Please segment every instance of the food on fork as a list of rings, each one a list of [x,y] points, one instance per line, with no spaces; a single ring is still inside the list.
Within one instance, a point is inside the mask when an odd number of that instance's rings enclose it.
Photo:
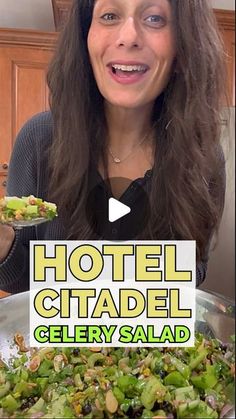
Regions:
[[[56,204],[50,202],[42,201],[44,200],[31,195],[29,196],[24,196],[20,198],[14,196],[10,197],[6,197],[0,198],[0,222],[4,224],[10,224],[14,222],[21,221],[29,221],[38,219],[42,219],[51,220],[57,216],[57,209]]]

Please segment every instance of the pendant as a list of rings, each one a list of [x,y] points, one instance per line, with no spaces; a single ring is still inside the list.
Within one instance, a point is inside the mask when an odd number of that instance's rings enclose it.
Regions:
[[[121,163],[121,160],[119,158],[115,157],[114,160],[114,162],[118,164],[119,163]]]

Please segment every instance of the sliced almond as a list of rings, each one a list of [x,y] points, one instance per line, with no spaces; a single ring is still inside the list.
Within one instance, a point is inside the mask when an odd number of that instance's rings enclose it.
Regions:
[[[31,372],[33,372],[37,371],[40,365],[41,361],[41,359],[39,355],[37,355],[35,356],[31,359],[29,363],[29,367],[28,367]]]
[[[102,411],[103,410],[101,405],[98,399],[95,400],[95,405],[97,409],[97,410]]]
[[[109,390],[106,394],[106,407],[109,413],[115,413],[117,411],[118,407],[118,402],[113,393],[112,390]]]
[[[22,352],[27,352],[29,351],[29,347],[28,349],[25,345],[24,337],[21,334],[17,333],[14,336],[14,340],[18,347],[19,347],[19,351]]]
[[[53,362],[54,366],[54,370],[57,372],[60,372],[64,367],[66,362],[64,357],[63,354],[59,354],[55,356]],[[67,361],[67,358],[66,359]]]

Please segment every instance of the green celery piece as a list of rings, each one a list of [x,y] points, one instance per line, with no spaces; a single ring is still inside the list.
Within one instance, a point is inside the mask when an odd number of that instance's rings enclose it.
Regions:
[[[72,409],[68,406],[65,406],[64,409],[64,418],[68,419],[71,418],[75,418],[75,416]]]
[[[49,209],[47,209],[46,214],[46,218],[50,220],[54,219],[55,216],[57,216],[57,212],[55,211],[53,211]]]
[[[129,409],[132,404],[132,399],[127,399],[125,398],[120,407],[122,411],[126,413]]]
[[[18,393],[24,397],[28,397],[35,392],[35,389],[32,387],[28,386],[28,383],[25,381],[19,381],[15,386],[13,392],[13,394]]]
[[[218,394],[222,392],[224,387],[223,386],[221,382],[218,382],[215,387],[214,389],[217,393]]]
[[[14,398],[11,394],[8,394],[1,402],[3,408],[7,410],[9,413],[13,413],[19,406],[19,404]]]
[[[175,399],[179,401],[190,400],[194,400],[196,399],[196,395],[194,390],[193,387],[194,386],[189,386],[185,387],[178,388],[174,391],[175,397]]]
[[[83,347],[81,348],[80,349],[80,353],[82,357],[82,355],[85,356],[87,359],[93,352],[88,349],[89,348]]]
[[[192,370],[194,369],[207,357],[208,353],[207,349],[202,349],[198,355],[191,360],[189,364],[189,368]]]
[[[0,398],[4,397],[8,392],[10,389],[10,382],[7,381],[6,383],[0,385]]]
[[[44,360],[46,355],[49,354],[51,354],[53,356],[55,352],[55,349],[51,347],[44,347],[40,349],[37,353],[37,355],[39,355],[42,362]]]
[[[145,409],[144,409],[142,414],[141,419],[151,419],[153,416],[153,412],[151,410]]]
[[[56,204],[48,202],[43,203],[45,204],[46,208],[47,208],[54,212],[55,214],[56,210]]]
[[[62,373],[58,372],[54,371],[55,370],[50,370],[50,373],[48,377],[49,383],[50,384],[55,383],[59,383],[61,380],[61,376],[60,374]]]
[[[14,198],[7,201],[7,203],[6,208],[9,209],[15,210],[19,210],[25,207],[26,206],[25,202],[21,199],[20,198],[18,199]]]
[[[56,398],[56,394],[55,397],[55,398],[52,402],[51,406],[48,411],[49,414],[52,414],[52,417],[55,418],[65,418],[64,410],[66,406],[67,400],[66,395],[63,394]],[[47,415],[46,416],[47,418]]]
[[[74,380],[75,386],[82,390],[84,386],[82,381],[81,378],[80,374],[78,373],[76,373],[74,377]]]
[[[162,399],[166,393],[166,387],[162,384],[160,380],[155,377],[151,377],[147,382],[147,383],[142,392],[141,397],[141,401],[146,409],[151,410],[153,407],[158,397],[158,393],[162,395]]]
[[[112,391],[113,391],[113,393],[119,404],[122,404],[123,403],[125,399],[125,395],[124,394],[118,387],[114,387]]]
[[[20,367],[22,364],[21,360],[19,359],[21,358],[15,358],[13,361],[13,367],[14,369]],[[19,375],[18,376],[19,378]]]
[[[138,408],[142,406],[142,403],[139,396],[136,396],[132,398],[131,402],[131,406],[134,408]]]
[[[69,347],[63,347],[62,349],[61,347],[61,352],[66,355],[67,358],[69,358],[71,354],[71,348]]]
[[[36,377],[36,382],[39,387],[40,387],[41,393],[44,391],[48,383],[48,377],[38,377],[37,379]]]
[[[72,376],[73,374],[73,366],[69,364],[65,366],[60,372],[60,374],[59,372],[61,378],[66,378],[64,377]]]
[[[91,385],[83,391],[83,395],[84,393],[85,398],[91,399],[95,398],[96,394],[96,391],[95,386]]]
[[[235,384],[236,383],[232,382],[230,383],[225,387],[224,392],[228,400],[234,405],[235,405]]]
[[[27,412],[27,414],[31,414],[30,415],[34,413],[42,411],[43,413],[45,410],[46,404],[43,398],[39,398],[35,404],[31,407],[30,408]]]
[[[164,362],[162,358],[155,356],[157,357],[154,357],[151,361],[149,368],[150,368],[152,372],[158,375],[164,368]]]
[[[26,214],[36,214],[37,216],[38,212],[38,206],[36,205],[28,205],[26,208]]]
[[[14,368],[16,368],[23,365],[27,362],[28,358],[26,354],[25,353],[19,358],[15,358],[14,361]]]
[[[111,380],[111,377],[115,377],[117,373],[117,368],[114,367],[114,366],[110,366],[103,369],[104,373],[105,376],[109,376]]]
[[[196,376],[191,377],[191,381],[194,385],[196,387],[199,389],[205,390],[209,388],[213,388],[217,382],[217,378],[215,376],[211,375],[206,376],[204,372],[202,375]]]
[[[77,372],[79,373],[81,377],[84,377],[84,375],[86,371],[86,366],[83,364],[84,365],[80,364],[82,365],[77,365],[74,369],[74,373],[78,373]]]
[[[138,380],[136,377],[129,375],[125,375],[117,378],[117,385],[121,391],[125,394],[130,395],[130,393],[133,393],[134,388]]]
[[[175,367],[181,374],[185,379],[189,379],[190,375],[190,370],[189,366],[185,364],[177,358],[173,356],[170,357],[170,358],[172,365],[176,366]]]
[[[21,380],[21,377],[14,372],[12,371],[8,371],[6,374],[6,381],[10,381],[11,384],[15,384]]]
[[[166,418],[167,416],[166,417],[166,412],[164,410],[160,409],[156,411],[155,410],[154,415],[155,417]]]
[[[216,385],[218,381],[217,377],[215,373],[215,366],[213,365],[209,365],[211,366],[207,366],[207,371],[204,372],[198,375],[192,375],[190,379],[194,386],[200,389],[205,390],[209,388],[211,389],[212,388]]]
[[[186,403],[182,403],[178,406],[177,411],[179,415],[179,417],[183,417],[181,416],[186,412],[188,408],[188,404]]]
[[[195,417],[194,410],[195,412],[198,407],[200,402],[200,399],[197,399],[190,402],[187,402],[179,404],[178,408],[177,406],[178,417],[186,417],[186,414],[190,416],[188,417]]]
[[[170,373],[164,378],[164,384],[167,385],[173,385],[176,387],[183,387],[188,386],[188,381],[181,375],[179,371],[174,371]]]
[[[88,364],[89,368],[94,368],[95,364],[99,361],[99,362],[104,361],[105,358],[103,354],[99,353],[93,353],[93,354],[89,356],[88,360]]]
[[[73,364],[82,364],[83,362],[82,358],[79,356],[77,356],[71,355],[70,359],[70,363]]]
[[[141,393],[143,389],[146,384],[146,380],[144,379],[138,379],[138,380],[135,386],[135,390],[140,394]]]
[[[28,377],[29,375],[26,369],[24,368],[21,369],[21,375],[20,373],[21,380],[26,381],[28,380]]]
[[[188,403],[188,409],[191,410],[195,409],[199,404],[200,400],[199,399],[195,399],[197,400],[194,400]]]
[[[49,377],[52,371],[53,366],[53,362],[51,360],[45,359],[44,359],[42,363],[41,363],[37,372],[40,377]]]
[[[180,419],[184,418],[189,419],[189,418],[202,419],[217,419],[218,417],[218,413],[211,408],[204,402],[200,400],[196,403],[192,402],[183,404],[180,404],[177,409],[177,418]]]

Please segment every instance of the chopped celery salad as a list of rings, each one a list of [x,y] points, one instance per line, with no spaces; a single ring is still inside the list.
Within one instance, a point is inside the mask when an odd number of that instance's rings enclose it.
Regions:
[[[57,209],[56,204],[44,201],[40,198],[31,195],[29,196],[20,198],[18,197],[6,197],[0,198],[0,222],[8,224],[13,222],[28,221],[41,218],[51,220],[57,215]]]
[[[217,418],[226,417],[234,403],[234,388],[235,358],[234,343],[224,344],[215,339],[206,338],[198,332],[195,337],[195,346],[190,348],[86,348],[82,347],[62,348],[45,347],[40,349],[28,349],[22,342],[22,335],[15,336],[15,342],[20,341],[19,355],[13,359],[10,366],[0,361],[0,418],[9,418],[134,418],[153,419],[196,418]]]

